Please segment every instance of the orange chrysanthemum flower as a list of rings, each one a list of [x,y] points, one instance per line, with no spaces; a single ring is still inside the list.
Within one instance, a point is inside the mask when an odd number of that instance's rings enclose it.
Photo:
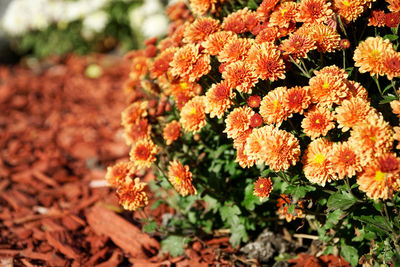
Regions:
[[[148,139],[143,139],[145,140],[140,140],[135,143],[132,147],[130,153],[130,159],[134,166],[140,168],[145,168],[150,167],[151,164],[156,160],[155,156],[158,150],[156,146],[152,141]]]
[[[346,79],[348,76],[347,72],[345,70],[341,69],[335,65],[330,65],[332,66],[327,66],[319,70],[315,70],[314,73],[316,76],[326,74],[330,75],[335,76],[342,79]]]
[[[285,79],[285,66],[280,54],[279,48],[272,43],[263,43],[259,44],[255,43],[251,48],[248,54],[248,62],[253,66],[255,73],[260,79],[274,81],[278,79]]]
[[[291,222],[293,220],[304,217],[303,211],[304,207],[304,203],[302,200],[298,200],[295,204],[288,195],[281,194],[277,204],[279,217],[282,219],[285,218],[287,222]],[[289,208],[291,205],[295,205],[295,209],[294,209],[293,213],[288,213]]]
[[[311,97],[312,102],[321,105],[327,106],[329,107],[333,105],[333,103],[340,103],[342,99],[346,98],[349,93],[349,91],[344,79],[339,76],[335,75],[331,75],[326,73],[322,74],[319,74],[313,77],[309,81],[309,90]]]
[[[192,195],[196,195],[197,191],[193,184],[192,179],[192,174],[189,170],[189,166],[185,165],[185,166],[181,165],[183,164],[177,160],[171,161],[168,167],[168,179],[178,193],[183,196]]]
[[[359,72],[363,73],[370,72],[371,76],[376,75],[383,75],[383,68],[382,64],[384,57],[386,53],[395,52],[394,48],[388,39],[384,39],[380,37],[368,37],[365,41],[361,42],[355,49],[353,58],[355,62],[354,66],[359,67]]]
[[[213,84],[210,89],[206,93],[205,112],[209,114],[211,118],[216,117],[221,118],[224,114],[227,109],[233,104],[231,99],[235,97],[235,93],[234,93],[232,88],[227,81],[223,81],[217,84]]]
[[[365,155],[365,162],[363,162],[363,165],[367,165],[365,164],[374,157],[378,157],[387,152],[393,147],[393,131],[389,123],[385,122],[382,116],[371,112],[364,121],[355,125],[351,131],[351,135],[348,141],[354,142],[357,149],[358,149],[359,153]]]
[[[287,87],[278,87],[271,91],[262,99],[260,107],[260,113],[266,123],[271,124],[275,124],[279,126],[289,115],[288,108],[286,104],[287,98]]]
[[[263,123],[263,118],[257,113],[255,113],[252,117],[250,121],[250,125],[253,129],[254,128],[261,126]]]
[[[301,22],[313,24],[316,23],[322,23],[332,16],[333,11],[330,9],[331,3],[325,1],[327,0],[302,0],[299,6],[298,21]]]
[[[137,123],[128,125],[124,129],[124,138],[127,144],[127,145],[131,145],[135,143],[138,140],[149,138],[151,127],[148,123],[148,119],[140,119]]]
[[[373,10],[370,19],[369,17],[369,21],[368,26],[382,27],[385,26],[385,16],[386,18],[384,11],[378,10]]]
[[[332,114],[328,108],[319,106],[311,110],[306,113],[301,125],[303,129],[304,133],[312,139],[316,139],[316,138],[321,136],[326,136],[327,132],[335,127],[334,118]]]
[[[166,124],[163,130],[163,137],[167,145],[171,145],[173,141],[177,140],[181,135],[181,126],[178,121],[174,120]]]
[[[266,27],[261,30],[257,35],[255,41],[257,43],[271,42],[275,42],[278,38],[280,36],[278,28],[279,27],[273,26],[269,27]]]
[[[245,60],[247,57],[249,51],[254,41],[254,39],[242,38],[236,38],[231,40],[227,40],[227,41],[224,47],[218,55],[218,58],[220,62],[232,63],[238,61]]]
[[[332,169],[332,165],[329,159],[329,153],[331,152],[333,144],[324,138],[318,138],[311,142],[306,150],[302,159],[303,166],[303,170],[306,178],[312,183],[317,183],[325,187],[326,182],[330,182],[331,180],[335,179]]]
[[[288,39],[284,40],[279,47],[282,52],[283,50],[283,55],[287,55],[291,56],[297,63],[299,60],[299,58],[306,58],[308,52],[316,48],[314,39],[313,41],[310,36],[304,35],[295,34],[291,34]]]
[[[364,6],[366,2],[366,0],[334,0],[334,8],[338,13],[341,18],[347,23],[354,21],[364,12]]]
[[[389,3],[388,9],[393,12],[400,12],[400,1],[396,0],[386,0],[387,3]]]
[[[133,174],[135,174],[136,170],[136,169],[131,162],[121,162],[111,166],[107,167],[107,172],[105,178],[108,184],[114,187],[118,187],[121,183],[125,181],[125,178]]]
[[[392,109],[392,112],[398,116],[399,118],[400,112],[400,101],[398,100],[394,100],[390,102],[390,105]]]
[[[241,134],[250,128],[250,124],[251,118],[254,114],[254,111],[249,107],[238,107],[240,108],[235,108],[233,111],[228,114],[226,120],[225,118],[226,128],[224,131],[228,136],[230,138],[236,138]]]
[[[252,133],[253,129],[254,128],[249,128],[249,129],[242,133],[236,138],[233,141],[233,146],[235,149],[239,149],[239,148],[244,146],[246,143],[248,136]]]
[[[255,183],[254,184],[254,185],[253,195],[258,196],[261,203],[265,198],[268,198],[270,194],[273,189],[271,178],[268,177],[268,178],[259,177]]]
[[[279,0],[263,0],[262,2],[257,9],[257,13],[263,18],[268,18],[270,14],[270,13],[276,6],[279,2]]]
[[[130,74],[130,78],[135,79],[140,79],[144,77],[148,72],[150,64],[150,59],[144,56],[138,56],[134,58],[133,58],[131,63]]]
[[[385,199],[391,198],[393,192],[398,186],[400,180],[399,171],[399,160],[394,153],[387,153],[369,163],[364,169],[364,171],[358,176],[357,181],[360,190],[366,193],[368,197],[376,200],[380,198]]]
[[[230,31],[239,34],[250,31],[257,25],[259,20],[258,17],[258,13],[249,11],[247,7],[244,8],[230,14],[226,17],[225,17],[223,21],[222,28],[226,31]]]
[[[151,65],[151,70],[150,75],[151,73],[151,78],[157,78],[164,74],[166,74],[168,70],[170,67],[170,63],[173,59],[175,53],[178,49],[174,47],[172,47],[163,51],[155,58],[153,63]]]
[[[146,101],[137,101],[128,106],[121,114],[121,123],[124,127],[128,127],[129,125],[133,125],[137,123],[140,119],[146,116],[147,116],[147,110],[148,102]]]
[[[193,66],[192,70],[187,77],[187,78],[189,82],[194,82],[204,75],[208,74],[211,69],[210,60],[210,56],[206,54],[202,54]]]
[[[190,7],[194,14],[199,15],[203,15],[209,11],[212,13],[215,13],[216,11],[216,6],[218,3],[222,3],[224,1],[218,0],[190,0]]]
[[[342,143],[338,143],[334,144],[332,150],[330,154],[329,159],[331,163],[332,169],[337,175],[337,179],[344,179],[346,176],[350,178],[355,175],[362,170],[360,154],[356,153],[354,146],[354,143],[344,142]]]
[[[237,153],[235,161],[236,162],[243,168],[247,168],[252,167],[255,163],[256,161],[248,156],[245,152],[245,145],[243,144],[237,148]]]
[[[230,42],[230,41],[238,38],[237,35],[229,31],[220,31],[209,35],[206,39],[202,44],[202,45],[205,49],[206,53],[207,53],[211,55],[216,55],[220,53],[224,47],[226,43]]]
[[[351,128],[359,123],[363,122],[368,115],[372,110],[368,101],[365,100],[358,97],[353,97],[343,101],[340,106],[336,107],[334,116],[339,125],[338,128],[342,128],[343,133],[347,131]]]
[[[398,10],[397,12],[393,12],[391,13],[385,14],[385,25],[386,27],[397,28],[398,25],[400,21],[400,13]]]
[[[305,109],[307,109],[311,102],[311,97],[310,95],[307,87],[296,86],[287,90],[285,101],[284,105],[285,105],[287,109],[289,114],[291,115],[295,113],[303,114]]]
[[[272,170],[279,171],[287,170],[291,165],[295,165],[299,159],[300,153],[300,147],[298,139],[290,133],[271,126],[265,126],[263,127],[254,129],[248,138],[246,143],[245,150],[248,154],[250,158],[263,162],[267,165],[269,165]]]
[[[226,80],[230,86],[240,92],[246,93],[248,94],[252,92],[252,88],[258,81],[258,76],[254,72],[251,65],[243,61],[238,61],[230,64],[225,68],[222,74],[222,78]]]
[[[325,53],[326,52],[332,52],[340,47],[339,45],[340,41],[340,36],[336,30],[331,27],[324,24],[313,24],[312,30],[310,34],[311,38],[315,40],[318,51]]]
[[[392,51],[383,54],[382,69],[382,73],[387,75],[387,79],[391,80],[395,77],[400,77],[400,53]]]
[[[261,98],[261,97],[257,95],[253,95],[251,96],[247,99],[247,103],[250,107],[254,108],[258,108],[260,106]]]
[[[349,94],[347,98],[357,97],[362,99],[364,100],[368,100],[369,102],[368,95],[368,91],[359,83],[354,81],[346,80],[345,81],[347,88],[348,86]]]
[[[275,8],[271,15],[269,22],[272,26],[276,26],[286,28],[288,28],[291,23],[295,23],[296,22],[296,18],[298,11],[298,7],[296,2],[288,1],[289,2],[284,2]]]
[[[188,44],[180,48],[179,49],[175,54],[172,61],[170,63],[171,69],[171,73],[176,76],[184,77],[189,75],[191,72],[193,68],[195,63],[197,62],[200,57],[199,49],[199,45],[192,44]]]
[[[187,27],[184,33],[184,37],[183,41],[187,43],[200,43],[206,40],[206,39],[209,35],[214,33],[218,31],[220,26],[218,20],[213,19],[209,17],[201,17],[197,19],[188,27]]]
[[[147,184],[139,181],[141,180],[136,177],[133,181],[130,177],[126,177],[124,182],[119,185],[116,192],[119,199],[119,204],[123,206],[123,208],[127,210],[131,210],[135,211],[136,209],[141,208],[148,205],[148,197],[146,191]]]
[[[185,105],[182,109],[180,113],[180,123],[185,131],[190,132],[197,132],[201,130],[206,124],[205,103],[205,96],[196,96],[188,102]]]

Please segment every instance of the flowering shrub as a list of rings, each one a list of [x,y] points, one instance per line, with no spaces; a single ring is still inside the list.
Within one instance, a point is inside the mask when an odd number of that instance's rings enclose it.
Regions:
[[[109,168],[107,178],[116,188],[125,209],[135,210],[148,204],[143,195],[146,187],[134,187],[136,191],[126,192],[142,169],[152,166],[157,178],[148,184],[157,196],[173,206],[187,220],[171,221],[175,235],[185,232],[189,238],[221,228],[230,228],[231,243],[235,246],[255,235],[263,228],[273,225],[275,216],[286,220],[294,231],[317,234],[324,243],[325,253],[339,253],[353,266],[364,263],[399,263],[400,251],[400,186],[398,149],[400,104],[398,86],[400,74],[400,55],[397,51],[400,3],[394,0],[380,1],[315,0],[285,1],[274,0],[226,1],[191,0],[189,8],[180,2],[168,7],[167,13],[172,22],[168,36],[161,40],[151,39],[146,42],[146,48],[126,55],[132,64],[130,77],[124,89],[132,94],[133,101],[121,115],[127,144],[131,146],[130,162]],[[156,227],[151,221],[146,228]],[[177,193],[170,193],[173,187]]]

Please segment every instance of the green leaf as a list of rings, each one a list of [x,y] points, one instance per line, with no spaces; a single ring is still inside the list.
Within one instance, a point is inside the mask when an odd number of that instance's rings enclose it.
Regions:
[[[247,210],[251,210],[251,211],[255,209],[255,205],[258,201],[259,204],[259,198],[253,194],[254,184],[249,182],[245,189],[244,196],[244,201],[243,199],[242,204]]]
[[[343,191],[344,192],[338,191],[337,191],[330,196],[328,200],[327,207],[328,205],[328,210],[337,210],[335,209],[347,210],[357,202],[357,199],[351,194],[347,192]]]
[[[314,191],[317,189],[313,186],[308,186],[310,185],[304,186],[299,186],[301,185],[296,186],[292,185],[289,185],[286,189],[286,193],[290,194],[294,197],[293,198],[297,199],[297,200],[305,197],[307,192]]]
[[[155,221],[151,221],[147,223],[143,226],[143,230],[147,233],[151,233],[155,232],[158,226],[156,222]]]
[[[355,247],[345,244],[343,240],[342,239],[341,246],[341,254],[345,260],[349,262],[352,266],[357,266],[358,262],[358,251]]]
[[[258,8],[258,4],[253,0],[249,0],[251,1],[248,1],[248,3],[247,7],[252,10],[256,10]]]
[[[220,205],[217,199],[210,197],[212,196],[207,195],[202,199],[207,203],[206,212],[212,210],[213,213],[215,213],[217,212]]]
[[[386,35],[382,38],[387,39],[389,39],[387,40],[393,41],[398,39],[398,35],[392,34],[388,34]]]
[[[372,228],[380,233],[390,235],[391,229],[391,224],[390,226],[383,216],[366,216],[364,215],[360,217],[353,217],[358,220],[365,223],[367,228]]]
[[[175,235],[170,235],[172,236],[169,236],[165,239],[161,241],[161,247],[163,251],[167,251],[173,257],[175,257],[184,254],[184,245],[190,241],[189,239],[184,237]]]
[[[339,209],[335,210],[335,211],[328,214],[327,219],[330,222],[334,224],[337,224],[339,220],[343,214],[343,213],[344,212]]]
[[[394,100],[397,100],[397,97],[393,95],[386,95],[388,96],[383,96],[384,99],[379,102],[379,104],[385,104],[390,102]]]
[[[234,225],[238,224],[239,220],[239,218],[238,216],[241,212],[238,206],[234,205],[230,206],[230,204],[226,202],[224,206],[220,208],[220,213],[222,220],[226,222],[230,225]]]
[[[247,242],[248,240],[248,236],[244,225],[242,224],[238,224],[240,225],[235,225],[231,227],[231,233],[230,242],[232,245],[232,247],[237,247],[243,240],[243,242]]]

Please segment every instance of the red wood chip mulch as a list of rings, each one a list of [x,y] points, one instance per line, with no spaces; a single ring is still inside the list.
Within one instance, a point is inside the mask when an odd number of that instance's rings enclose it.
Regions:
[[[127,105],[127,97],[121,88],[129,73],[129,63],[111,56],[99,56],[83,57],[71,56],[63,60],[50,60],[31,69],[20,66],[8,67],[0,66],[0,262],[0,266],[115,266],[121,264],[125,266],[206,266],[217,262],[215,250],[196,242],[186,250],[186,256],[174,258],[158,256],[160,247],[159,241],[141,232],[140,225],[129,212],[119,214],[114,211],[119,209],[113,189],[96,185],[96,180],[104,181],[105,166],[111,165],[121,159],[128,156],[128,148],[123,139],[120,124],[120,113]],[[90,63],[95,63],[102,67],[103,73],[99,78],[88,78],[84,73]],[[223,245],[231,249],[226,238]],[[154,213],[161,217],[162,210]],[[228,263],[222,259],[218,263]]]

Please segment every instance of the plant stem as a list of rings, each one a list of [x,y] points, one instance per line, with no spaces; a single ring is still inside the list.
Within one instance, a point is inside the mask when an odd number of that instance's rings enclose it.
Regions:
[[[395,85],[395,81],[393,81],[393,78],[391,81],[393,89],[398,100],[400,98],[399,94],[396,89]]]
[[[291,62],[296,65],[299,70],[300,68],[300,70],[305,77],[310,78],[311,78],[310,74],[305,70],[298,64],[297,64],[291,56],[289,56]],[[301,63],[301,60],[300,61]]]
[[[344,48],[343,51],[343,69],[346,69],[346,54]]]
[[[378,77],[374,75],[373,77],[372,75],[372,77],[376,84],[378,89],[381,96],[383,97],[383,95],[378,79]]]

